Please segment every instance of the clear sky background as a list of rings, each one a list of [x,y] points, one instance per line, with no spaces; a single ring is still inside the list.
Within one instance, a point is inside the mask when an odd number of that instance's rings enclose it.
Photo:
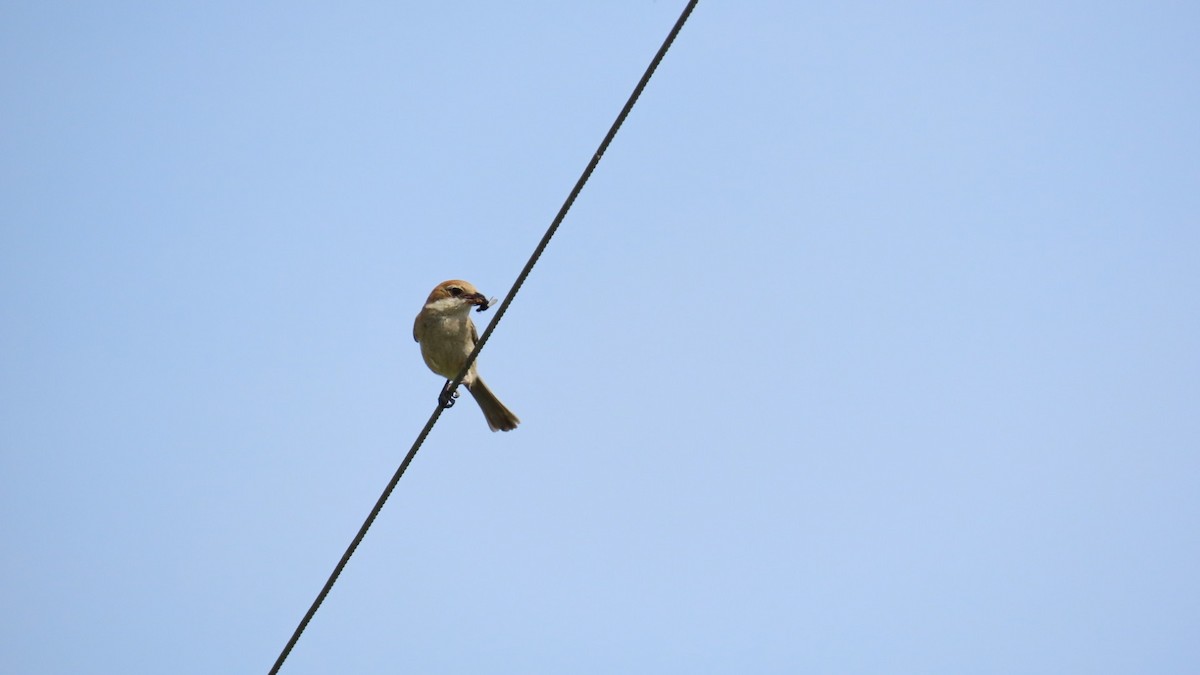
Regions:
[[[481,373],[524,422],[514,433],[492,434],[469,399],[445,414],[286,664],[283,673],[1197,673],[1200,652],[1200,7],[1190,2],[705,2],[700,5],[480,359]],[[5,673],[254,673],[268,670],[433,409],[442,382],[422,365],[411,321],[435,283],[464,277],[496,297],[509,287],[683,6],[682,0],[583,3],[5,2],[0,8],[0,668]]]

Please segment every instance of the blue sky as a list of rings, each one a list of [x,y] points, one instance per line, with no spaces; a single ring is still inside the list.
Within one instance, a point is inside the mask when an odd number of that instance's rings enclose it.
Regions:
[[[1191,3],[701,3],[480,359],[481,373],[524,423],[511,434],[492,434],[470,402],[445,414],[286,664],[283,673],[744,673],[1192,673],[1200,664],[1200,489],[1200,11]],[[490,295],[503,296],[684,4],[660,1],[588,3],[4,3],[0,10],[0,594],[0,669],[10,673],[234,673],[267,671],[432,410],[442,382],[422,365],[410,326],[428,291],[442,279],[467,278]]]

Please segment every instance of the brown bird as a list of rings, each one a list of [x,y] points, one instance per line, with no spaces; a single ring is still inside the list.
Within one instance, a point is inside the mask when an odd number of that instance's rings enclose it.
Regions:
[[[457,376],[478,340],[477,330],[469,315],[472,308],[478,307],[480,311],[488,308],[489,302],[471,283],[460,280],[448,280],[435,287],[415,320],[413,334],[420,347],[425,363],[435,373],[450,380]],[[476,363],[472,364],[462,383],[478,403],[492,431],[509,431],[516,428],[520,421],[488,388],[477,372]],[[454,401],[442,395],[442,404],[448,408]]]

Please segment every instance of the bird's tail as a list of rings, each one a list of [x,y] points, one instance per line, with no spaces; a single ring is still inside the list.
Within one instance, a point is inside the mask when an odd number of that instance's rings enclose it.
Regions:
[[[516,428],[520,422],[519,418],[500,402],[481,379],[477,378],[467,387],[480,407],[492,431],[509,431]]]

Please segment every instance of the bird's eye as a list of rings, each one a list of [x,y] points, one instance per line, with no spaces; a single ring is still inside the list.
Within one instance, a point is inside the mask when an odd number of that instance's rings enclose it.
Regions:
[[[463,291],[460,287],[450,287],[449,290],[450,294],[455,297],[458,297],[462,295]]]

